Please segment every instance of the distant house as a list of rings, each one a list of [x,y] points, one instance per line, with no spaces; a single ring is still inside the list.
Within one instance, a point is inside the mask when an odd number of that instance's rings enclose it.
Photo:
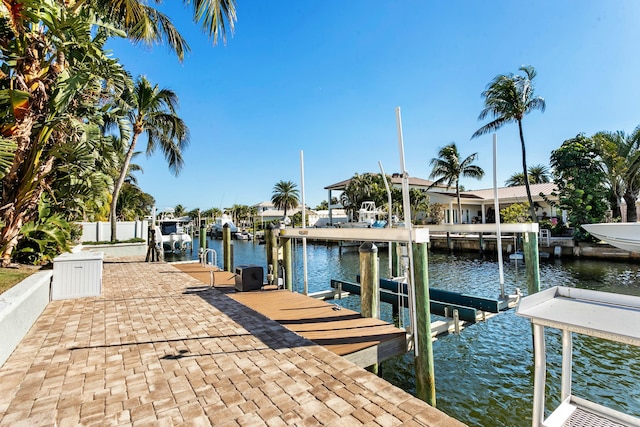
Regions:
[[[444,223],[488,223],[495,222],[494,193],[493,189],[466,191],[460,193],[461,201],[462,217],[458,219],[458,204],[455,189],[442,186],[436,186],[429,188],[434,182],[414,177],[410,177],[407,182],[410,189],[414,188],[427,190],[429,195],[431,204],[438,203],[444,205]],[[550,195],[555,188],[555,184],[551,183],[531,184],[530,187],[533,201],[539,219],[548,218],[562,218],[566,222],[562,212],[558,212],[547,200],[558,200]],[[516,203],[528,203],[525,186],[498,187],[499,210]],[[332,200],[335,192],[343,192],[350,181],[349,179],[325,187],[328,192],[328,200]],[[392,174],[391,179],[391,186],[401,189],[402,183],[402,177],[398,174]],[[423,211],[416,214],[417,220],[427,220],[426,215]],[[342,205],[330,205],[329,208],[331,221],[331,212]],[[334,219],[330,224],[337,223]],[[541,197],[541,192],[545,197]]]
[[[262,225],[271,221],[283,219],[284,215],[284,210],[277,210],[271,201],[263,201],[263,202],[253,205],[257,210],[257,214]],[[307,221],[310,226],[318,220],[318,214],[307,207],[306,210]],[[290,217],[296,213],[301,212],[302,208],[301,206],[296,208],[287,210],[287,216]]]

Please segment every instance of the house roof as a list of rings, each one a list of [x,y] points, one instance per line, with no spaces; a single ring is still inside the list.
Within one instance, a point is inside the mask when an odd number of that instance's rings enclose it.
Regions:
[[[410,187],[419,188],[426,188],[432,185],[433,181],[426,180],[421,178],[413,177],[408,177],[408,183]],[[350,182],[352,178],[350,178],[325,187],[323,188],[327,190],[344,191],[346,187]],[[395,173],[391,177],[391,184],[398,186],[402,184],[402,175]],[[444,187],[438,186],[439,189]]]
[[[513,203],[520,202],[526,202],[527,200],[526,188],[523,184],[522,186],[504,187],[498,188],[498,197],[500,201]],[[530,187],[532,199],[536,200],[541,200],[540,192],[548,197],[553,191],[557,189],[555,183],[543,183],[541,184],[531,184]],[[474,196],[486,200],[494,200],[494,192],[493,188],[478,190],[464,192],[464,194]]]

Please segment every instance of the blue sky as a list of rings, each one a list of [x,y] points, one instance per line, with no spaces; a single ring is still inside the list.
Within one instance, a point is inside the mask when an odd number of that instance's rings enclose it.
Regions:
[[[521,65],[532,65],[537,69],[536,93],[545,98],[547,110],[531,112],[523,121],[528,165],[549,164],[549,153],[580,132],[590,135],[602,130],[631,132],[640,122],[640,58],[636,49],[640,34],[640,2],[630,0],[606,1],[515,1],[333,0],[237,1],[236,34],[215,46],[192,21],[192,11],[176,0],[170,0],[162,7],[193,48],[182,63],[162,45],[149,49],[118,40],[108,45],[134,76],[145,74],[150,81],[176,91],[180,99],[179,113],[191,130],[191,143],[184,152],[185,168],[177,178],[170,173],[161,154],[135,160],[145,171],[138,176],[140,187],[155,198],[159,210],[181,204],[188,209],[224,208],[236,204],[252,205],[271,198],[274,185],[281,180],[292,180],[300,186],[300,151],[304,151],[306,203],[312,207],[327,199],[326,186],[365,172],[378,172],[380,160],[387,174],[400,171],[395,109],[399,105],[402,113],[406,168],[410,175],[427,179],[431,171],[429,163],[441,147],[455,141],[462,156],[478,153],[476,164],[485,169],[485,179],[461,181],[468,190],[492,187],[492,136],[471,140],[471,134],[485,123],[476,120],[483,107],[482,91],[497,74],[516,73]],[[498,185],[522,168],[517,125],[509,124],[498,132]]]

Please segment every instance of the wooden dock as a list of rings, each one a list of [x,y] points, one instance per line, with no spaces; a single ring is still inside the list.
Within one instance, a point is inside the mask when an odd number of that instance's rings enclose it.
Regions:
[[[234,287],[235,281],[233,273],[220,271],[210,266],[203,266],[198,263],[177,263],[175,267],[207,285],[211,285],[211,273],[214,277],[214,287],[226,292],[228,296],[268,318],[276,321],[288,329],[318,344],[362,367],[367,367],[381,362],[391,357],[404,354],[407,350],[407,332],[381,320],[363,317],[357,312],[307,296],[285,290],[268,289],[248,292],[236,292]]]

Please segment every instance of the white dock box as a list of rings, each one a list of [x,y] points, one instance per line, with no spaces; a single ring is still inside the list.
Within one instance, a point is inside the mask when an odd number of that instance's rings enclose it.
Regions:
[[[104,254],[101,252],[97,252],[85,251],[87,252],[69,253],[65,253],[53,259],[53,273],[51,299],[56,300],[76,298],[90,296],[99,296],[101,293],[103,260]]]

